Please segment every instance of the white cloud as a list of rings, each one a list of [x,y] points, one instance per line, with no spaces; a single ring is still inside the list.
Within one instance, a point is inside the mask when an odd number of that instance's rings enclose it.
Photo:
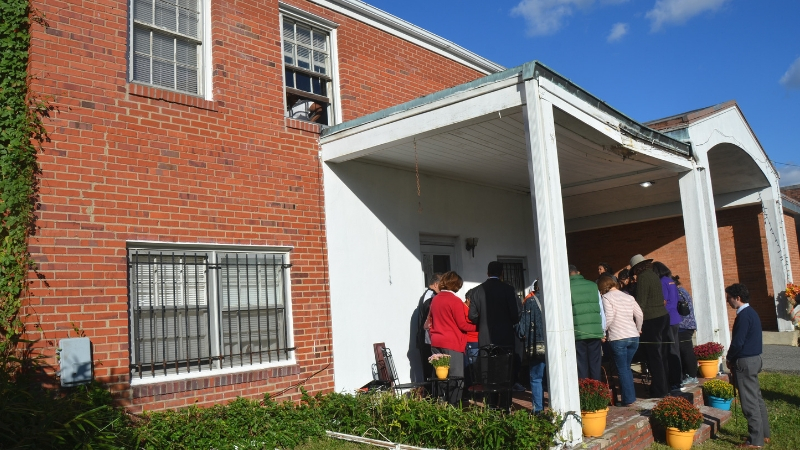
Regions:
[[[789,186],[796,185],[800,184],[800,167],[790,166],[779,166],[778,170],[780,174],[780,178],[779,183],[782,186]]]
[[[718,9],[729,0],[657,0],[652,10],[646,13],[646,17],[652,21],[651,27],[652,31],[657,31],[665,25],[672,24],[682,24],[694,17],[706,11],[713,11]]]
[[[780,82],[785,88],[790,89],[800,89],[800,57],[798,57],[792,64],[782,77],[781,76]]]
[[[628,33],[629,26],[625,23],[617,23],[612,26],[611,32],[607,38],[607,42],[615,42],[620,40],[624,36]]]
[[[527,33],[532,36],[553,34],[561,28],[565,19],[574,13],[576,8],[585,8],[591,6],[595,0],[522,0],[511,11],[512,16],[522,16],[525,20],[527,24]]]

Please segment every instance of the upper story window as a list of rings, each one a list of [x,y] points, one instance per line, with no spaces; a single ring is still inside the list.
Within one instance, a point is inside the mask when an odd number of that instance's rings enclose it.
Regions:
[[[203,25],[202,0],[132,0],[133,11],[131,29],[131,80],[137,82],[156,86],[195,95],[201,95],[203,91]]]
[[[286,101],[286,115],[293,118],[328,125],[334,124],[333,93],[334,89],[333,66],[335,62],[332,56],[332,37],[330,31],[284,15],[282,20],[283,24],[283,54],[285,77]]]

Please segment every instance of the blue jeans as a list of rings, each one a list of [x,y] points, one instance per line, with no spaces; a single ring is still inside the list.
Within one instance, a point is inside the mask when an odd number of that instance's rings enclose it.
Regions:
[[[618,372],[621,390],[622,404],[626,405],[634,402],[636,398],[634,387],[633,377],[631,369],[631,363],[635,353],[639,345],[639,337],[610,341],[610,345],[612,350],[615,363]]]
[[[530,380],[532,396],[532,409],[534,413],[538,412],[543,410],[543,389],[542,382],[544,375],[545,365],[545,361],[530,360]]]
[[[467,342],[465,350],[464,366],[465,380],[465,389],[472,385],[472,375],[470,366],[475,362],[478,356],[479,350],[479,346],[478,342]]]

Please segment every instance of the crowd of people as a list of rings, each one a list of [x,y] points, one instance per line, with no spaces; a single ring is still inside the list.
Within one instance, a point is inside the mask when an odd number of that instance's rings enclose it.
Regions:
[[[663,397],[687,384],[697,383],[697,362],[693,349],[693,338],[697,328],[692,297],[675,274],[663,263],[636,254],[630,259],[630,266],[615,274],[608,263],[598,263],[598,278],[593,282],[585,278],[573,264],[568,267],[578,377],[602,381],[603,357],[612,362],[619,379],[620,399],[616,406],[629,406],[636,400],[631,364],[638,357],[643,374],[650,373],[649,394],[651,398]],[[493,345],[515,355],[515,369],[526,365],[532,396],[532,413],[542,412],[545,382],[546,346],[543,308],[537,296],[537,281],[526,289],[524,299],[519,303],[514,288],[502,281],[503,265],[495,260],[488,265],[486,281],[466,293],[464,302],[456,295],[464,282],[456,272],[434,274],[419,303],[419,331],[417,339],[426,379],[430,379],[432,371],[427,359],[433,352],[450,355],[450,377],[466,377],[465,386],[470,386],[469,368],[475,361],[480,348]],[[726,360],[740,395],[743,412],[748,421],[749,438],[741,447],[760,448],[770,439],[770,429],[758,382],[762,345],[760,320],[749,304],[749,293],[743,284],[735,284],[726,288],[726,302],[737,312]],[[447,400],[454,404],[461,402],[462,390],[454,389]]]

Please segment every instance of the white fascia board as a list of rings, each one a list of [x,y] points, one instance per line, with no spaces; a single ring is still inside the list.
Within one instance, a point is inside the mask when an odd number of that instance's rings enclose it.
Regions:
[[[522,105],[517,76],[504,80],[467,91],[415,108],[329,136],[321,138],[322,160],[328,162],[341,162],[357,158],[377,151],[401,140],[414,137],[423,137],[425,133],[451,126],[466,125],[467,121],[473,120],[489,114],[499,113]]]
[[[761,200],[759,194],[762,188],[756,188],[747,190],[715,195],[715,204],[717,209],[729,208],[743,206],[761,204]]]
[[[686,171],[693,167],[690,159],[670,152],[622,132],[618,120],[577,98],[545,78],[540,77],[538,81],[540,86],[540,97],[586,124],[625,147],[639,154],[649,157],[647,162],[654,160],[665,163],[674,171]],[[641,159],[633,155],[632,159]],[[663,167],[663,164],[656,164]]]
[[[454,43],[401,19],[366,3],[355,0],[308,0],[314,3],[352,18],[427,49],[482,73],[490,74],[502,71],[504,67],[478,55]]]

